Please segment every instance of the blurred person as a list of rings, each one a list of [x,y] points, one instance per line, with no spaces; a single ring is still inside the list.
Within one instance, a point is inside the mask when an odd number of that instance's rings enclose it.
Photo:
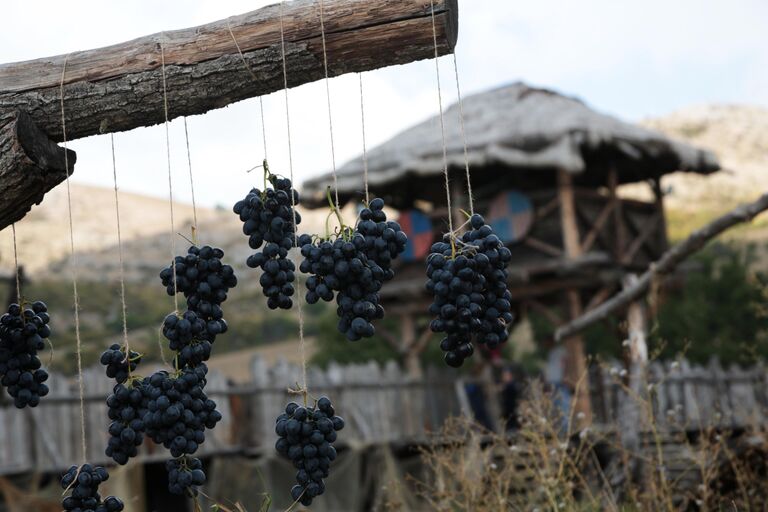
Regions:
[[[555,344],[553,340],[548,340],[547,344],[551,347],[548,353],[544,373],[544,380],[548,387],[552,392],[552,399],[555,412],[562,423],[561,428],[565,432],[568,427],[572,397],[572,392],[570,387],[565,381],[565,375],[567,360],[567,353],[565,347],[561,344]]]
[[[502,369],[501,378],[501,388],[500,393],[502,416],[505,422],[505,427],[507,431],[519,429],[520,425],[518,419],[518,405],[522,390],[523,385],[521,373],[511,366],[506,366]]]

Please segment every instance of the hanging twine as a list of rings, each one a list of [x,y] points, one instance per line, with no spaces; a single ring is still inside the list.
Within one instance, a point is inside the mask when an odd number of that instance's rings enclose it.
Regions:
[[[165,130],[167,165],[169,193],[170,229],[170,248],[172,275],[174,290],[173,300],[174,302],[174,311],[178,316],[179,310],[177,280],[175,258],[176,253],[175,242],[175,226],[174,213],[173,190],[171,163],[170,141],[169,130],[169,114],[167,94],[167,88],[165,64],[164,53],[164,44],[165,36],[162,32],[160,43],[161,57],[163,99],[165,122],[164,121]]]
[[[80,333],[79,304],[79,298],[77,286],[77,262],[75,250],[73,220],[69,169],[68,160],[64,98],[64,81],[69,53],[64,60],[60,84],[60,100],[62,131],[65,165],[67,196],[70,241],[71,259],[71,271],[73,287],[74,318],[76,342],[76,356],[78,375],[80,414],[81,446],[83,463],[87,463],[87,450],[84,387],[82,364],[82,345]]]
[[[183,118],[184,122],[184,127],[186,148],[188,163],[189,178],[191,191],[191,195],[193,210],[193,224],[191,229],[192,233],[192,239],[193,245],[197,245],[198,235],[198,224],[196,202],[194,183],[190,147],[187,120],[186,116]]]
[[[471,181],[467,141],[465,129],[465,123],[463,105],[456,54],[454,50],[453,59],[455,79],[458,99],[460,124],[464,155],[467,185],[470,213],[474,216],[474,200]]]
[[[363,152],[364,187],[365,189],[365,196],[366,206],[370,203],[369,193],[368,170],[367,143],[366,142],[365,116],[364,101],[364,95],[362,73],[358,73],[359,82],[361,115],[362,138]]]
[[[289,101],[285,44],[283,16],[284,2],[280,3],[280,29],[284,87],[288,150],[289,154],[289,170],[291,183],[296,187],[294,180],[292,153]],[[309,395],[307,373],[306,344],[304,334],[304,326],[303,309],[300,289],[301,289],[300,273],[296,272],[296,278],[297,306],[299,326],[300,353],[302,366],[302,383],[300,392],[303,396],[304,404],[307,405]],[[291,192],[291,200],[294,230],[294,244],[298,247],[297,219],[295,197]]]
[[[16,295],[17,302],[20,306],[22,303],[21,292],[20,273],[18,259],[17,240],[17,236],[16,232],[15,223],[12,223],[13,246],[15,275]]]
[[[125,349],[126,358],[125,361],[128,365],[128,370],[129,378],[131,375],[130,355],[131,353],[128,334],[127,319],[127,311],[125,287],[124,256],[122,242],[120,216],[119,200],[117,176],[114,138],[114,134],[110,134],[111,149],[112,157],[115,206],[116,219],[118,243],[119,265],[120,289],[120,293],[122,313],[123,345]]]
[[[441,130],[443,157],[443,165],[445,180],[445,185],[448,213],[449,230],[452,238],[454,235],[454,231],[453,226],[451,197],[449,179],[446,141],[444,119],[442,96],[439,66],[439,56],[437,40],[437,34],[435,16],[434,0],[431,0],[431,13],[433,33],[434,49],[434,58],[436,73],[438,95],[440,126]]]
[[[259,80],[254,72],[248,64],[237,40],[232,30],[229,20],[227,20],[227,27],[229,32],[236,47],[242,62],[245,68],[250,74],[255,83],[259,83]],[[259,99],[260,113],[262,131],[264,160],[267,160],[267,146],[264,111],[263,103],[263,99],[260,95]]]
[[[332,169],[334,186],[335,200],[335,207],[340,208],[338,186],[338,182],[336,168],[336,162],[334,138],[332,115],[331,97],[330,92],[326,38],[324,24],[324,1],[320,0],[319,4],[320,10],[320,22],[322,46],[324,63],[325,82],[329,127],[332,162]],[[284,52],[282,57],[285,58]]]

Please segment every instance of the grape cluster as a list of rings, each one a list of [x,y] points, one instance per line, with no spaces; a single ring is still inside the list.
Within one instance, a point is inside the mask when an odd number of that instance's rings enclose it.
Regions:
[[[310,274],[306,281],[306,300],[310,305],[322,300],[328,302],[336,298],[339,319],[338,328],[351,341],[373,336],[375,332],[372,320],[383,318],[384,310],[379,303],[379,293],[385,274],[385,270],[365,255],[365,238],[347,227],[336,240],[314,240],[308,235],[302,235],[299,240],[304,258],[300,265],[300,271]]]
[[[207,303],[219,305],[226,300],[229,289],[237,286],[237,280],[232,267],[221,262],[224,252],[220,249],[205,245],[201,247],[194,245],[189,248],[186,256],[177,256],[174,261],[176,276],[176,286],[174,287],[173,276],[174,270],[172,265],[161,270],[160,276],[168,294],[183,293],[187,300],[189,308],[197,311],[199,306]]]
[[[141,354],[132,350],[126,356],[126,348],[117,344],[113,344],[100,356],[100,363],[106,367],[106,374],[109,378],[113,378],[120,384],[127,382],[131,372],[135,371],[141,360]]]
[[[144,387],[138,382],[134,380],[127,385],[119,382],[113,389],[113,393],[107,398],[108,416],[111,421],[108,431],[110,436],[105,453],[117,463],[123,465],[127,463],[130,458],[138,455],[138,449],[144,438],[145,425],[143,419],[146,413],[147,401],[144,391]]]
[[[166,470],[168,474],[170,492],[180,495],[184,494],[192,497],[198,495],[197,486],[204,484],[206,480],[206,476],[202,468],[202,463],[198,458],[184,456],[176,459],[171,459],[166,462]]]
[[[385,203],[381,198],[375,198],[370,202],[368,207],[361,210],[357,230],[365,239],[365,252],[367,257],[381,266],[384,271],[383,282],[390,281],[394,276],[394,272],[391,267],[393,260],[406,249],[407,235],[396,221],[387,221],[386,214],[383,210]]]
[[[506,267],[512,255],[480,215],[476,214],[469,219],[471,228],[457,240],[452,240],[450,233],[445,235],[443,241],[433,244],[427,260],[427,289],[435,298],[429,309],[430,313],[437,316],[431,323],[431,329],[435,332],[443,332],[447,335],[441,342],[441,348],[445,353],[445,361],[449,366],[458,367],[474,352],[472,339],[493,349],[506,340],[509,334],[507,327],[513,320],[510,301],[511,296],[507,286],[507,275]]]
[[[243,223],[243,233],[249,237],[249,245],[254,251],[264,246],[262,250],[249,256],[246,263],[251,268],[260,268],[263,272],[260,278],[260,283],[270,309],[290,309],[293,303],[291,298],[294,293],[295,265],[288,257],[288,251],[295,246],[296,227],[301,221],[301,215],[293,210],[293,206],[299,204],[299,195],[288,179],[269,174],[267,169],[267,177],[272,186],[263,191],[253,188],[245,198],[235,204],[233,210],[240,218]]]
[[[144,387],[147,398],[147,412],[144,416],[143,421],[147,435],[155,442],[170,450],[171,455],[175,458],[194,453],[205,440],[205,429],[212,429],[222,417],[216,409],[216,404],[205,395],[204,390],[207,367],[203,364],[193,368],[186,368],[180,371],[178,376],[172,375],[165,371],[156,372],[146,380]]]
[[[228,291],[237,285],[237,279],[231,266],[222,262],[224,253],[221,249],[208,246],[197,247],[193,245],[189,248],[186,256],[177,256],[172,264],[161,271],[160,278],[168,293],[172,295],[176,292],[184,294],[188,310],[181,314],[172,313],[165,318],[162,329],[163,334],[169,341],[171,350],[177,351],[176,368],[195,367],[210,358],[213,343],[218,335],[225,333],[228,329],[221,305],[227,298]],[[173,284],[174,265],[176,270],[176,288]]]
[[[11,304],[7,312],[0,319],[0,377],[0,381],[14,400],[14,404],[17,408],[34,407],[39,404],[40,398],[48,394],[49,390],[45,382],[48,378],[48,373],[44,370],[37,353],[45,347],[45,340],[51,333],[48,324],[50,320],[45,303],[37,301],[28,308],[23,308],[17,304]]]
[[[323,480],[328,476],[331,462],[336,458],[336,451],[333,445],[337,437],[337,432],[344,427],[344,420],[336,415],[330,400],[325,396],[316,401],[315,407],[302,407],[292,402],[287,405],[284,413],[277,417],[275,430],[279,438],[276,444],[276,449],[279,454],[292,461],[298,470],[296,474],[297,484],[291,490],[292,499],[308,507],[314,498],[324,493],[325,487]]]
[[[102,467],[95,467],[89,464],[85,464],[81,467],[73,466],[61,477],[61,487],[72,492],[61,501],[65,512],[118,512],[124,510],[124,505],[122,501],[114,496],[110,496],[102,500],[98,490],[99,485],[109,478],[107,470]]]
[[[379,292],[384,282],[391,280],[395,275],[391,267],[394,259],[404,251],[407,237],[396,222],[386,220],[383,200],[376,198],[360,214],[360,221],[356,228],[343,227],[335,239],[314,239],[306,234],[299,237],[299,245],[304,258],[299,267],[300,271],[311,275],[306,280],[306,299],[311,305],[321,300],[328,302],[336,298],[339,331],[352,341],[373,336],[375,332],[373,321],[384,317],[384,310],[380,303]]]

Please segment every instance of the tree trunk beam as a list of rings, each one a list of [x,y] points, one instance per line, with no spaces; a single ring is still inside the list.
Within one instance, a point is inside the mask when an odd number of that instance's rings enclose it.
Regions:
[[[0,229],[23,218],[33,204],[39,204],[47,192],[66,179],[64,149],[49,139],[45,133],[24,113],[17,112],[10,115],[5,123],[0,125],[0,198]],[[77,157],[73,151],[68,150],[67,163],[71,175]]]
[[[71,140],[96,134],[121,131],[164,122],[161,59],[161,41],[165,62],[170,118],[200,114],[241,100],[274,92],[283,87],[280,29],[280,5],[276,4],[245,14],[198,27],[156,34],[108,47],[37,60],[0,65],[0,126],[16,111],[24,111],[55,141],[62,141],[59,96],[65,60],[66,68],[63,91],[66,115],[67,138]],[[330,77],[434,57],[431,0],[324,0],[324,21]],[[291,87],[318,80],[324,76],[319,4],[316,0],[299,0],[284,4],[283,11],[288,82]],[[439,55],[451,53],[456,43],[458,28],[458,0],[434,0]],[[245,68],[229,31],[230,27],[257,81]]]
[[[768,194],[764,194],[754,202],[742,205],[716,219],[693,233],[687,238],[670,249],[657,261],[649,266],[648,270],[644,273],[632,284],[610,299],[595,308],[563,325],[556,330],[555,337],[558,341],[569,337],[581,331],[595,323],[605,319],[613,313],[622,309],[640,298],[647,292],[654,281],[676,269],[678,265],[697,252],[711,240],[737,224],[749,222],[761,213],[768,209]]]

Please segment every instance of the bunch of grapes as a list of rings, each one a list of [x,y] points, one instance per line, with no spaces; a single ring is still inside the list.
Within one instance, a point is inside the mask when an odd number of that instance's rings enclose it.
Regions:
[[[0,317],[0,377],[0,381],[14,400],[14,404],[17,408],[34,407],[39,404],[40,398],[48,394],[49,390],[45,382],[48,378],[48,374],[43,368],[37,352],[45,347],[45,339],[52,334],[48,325],[50,320],[45,303],[37,301],[29,308],[23,309],[19,304],[10,304],[7,313]]]
[[[368,258],[381,266],[384,271],[383,281],[390,281],[394,276],[394,272],[391,267],[393,260],[405,250],[407,242],[407,236],[396,221],[387,221],[386,214],[383,210],[385,203],[381,198],[375,198],[370,202],[368,207],[361,210],[357,230],[365,239],[365,252]]]
[[[132,350],[126,355],[126,347],[114,344],[100,356],[100,363],[106,367],[106,374],[109,378],[113,378],[120,384],[127,382],[130,376],[131,372],[135,371],[140,363],[142,355]]]
[[[204,390],[207,367],[203,364],[193,368],[186,368],[177,375],[171,375],[165,371],[156,372],[146,382],[144,387],[147,398],[147,411],[143,418],[146,434],[155,442],[170,450],[171,455],[176,458],[196,452],[198,448],[205,440],[205,429],[212,429],[222,419],[221,415],[216,409],[216,404],[205,395]]]
[[[306,299],[311,305],[321,300],[328,302],[336,298],[339,330],[351,341],[373,336],[375,332],[373,321],[384,317],[384,310],[380,303],[379,292],[384,282],[391,280],[395,274],[391,267],[394,259],[404,251],[407,237],[396,222],[386,220],[386,215],[383,210],[384,201],[377,198],[360,212],[360,221],[354,229],[342,225],[340,231],[335,238],[317,239],[305,234],[298,238],[304,260],[300,263],[300,271],[310,274],[306,282],[307,290]],[[331,210],[336,211],[332,203]]]
[[[506,267],[512,255],[480,215],[476,214],[470,218],[471,229],[463,234],[458,240],[452,239],[451,234],[445,235],[443,241],[433,244],[427,260],[427,290],[435,297],[428,311],[437,317],[431,322],[431,329],[435,332],[443,332],[447,335],[441,342],[441,348],[445,353],[445,361],[449,366],[458,367],[475,352],[472,341],[494,348],[507,340],[509,334],[507,327],[513,320],[510,301],[511,296],[507,286],[507,275]]]
[[[194,367],[209,359],[212,351],[212,343],[208,340],[216,336],[211,332],[221,333],[218,326],[227,325],[214,322],[206,322],[193,311],[187,310],[180,316],[174,313],[167,316],[164,321],[162,329],[163,334],[169,341],[169,347],[177,353],[176,363],[178,367],[190,366]],[[214,327],[209,331],[209,325]]]
[[[198,495],[197,486],[204,484],[206,480],[206,476],[202,468],[202,463],[198,458],[184,456],[179,458],[166,461],[166,470],[168,474],[170,492],[180,495],[184,494],[193,497]]]
[[[127,463],[130,458],[138,455],[138,448],[143,443],[145,427],[143,419],[146,413],[147,401],[143,385],[136,380],[132,380],[129,384],[119,383],[114,387],[113,392],[107,399],[108,416],[112,421],[108,430],[110,436],[105,453],[117,463],[123,465]]]
[[[263,272],[259,280],[264,294],[268,299],[267,304],[270,309],[290,309],[293,303],[291,298],[294,293],[295,265],[288,257],[288,251],[295,246],[296,227],[301,221],[300,213],[294,211],[293,206],[299,204],[299,193],[292,187],[291,180],[270,174],[265,161],[265,176],[273,187],[267,189],[265,180],[265,190],[252,189],[245,198],[235,204],[233,210],[240,218],[243,223],[243,233],[249,237],[249,246],[255,250],[264,249],[249,256],[246,263],[251,268],[260,268]]]
[[[66,512],[118,512],[124,510],[124,505],[122,501],[114,496],[110,496],[102,500],[98,490],[99,485],[109,478],[107,470],[102,467],[95,467],[89,464],[85,464],[81,467],[73,466],[61,477],[61,485],[63,489],[71,491],[69,496],[65,497],[62,502],[62,506]]]
[[[306,281],[306,301],[311,305],[321,300],[329,302],[336,297],[339,320],[338,329],[351,341],[373,336],[375,330],[372,320],[383,318],[384,310],[379,301],[379,293],[386,272],[375,262],[369,259],[365,253],[365,237],[346,228],[335,240],[314,240],[308,235],[302,235],[299,240],[304,258],[300,265],[300,271],[310,274]]]
[[[292,499],[308,507],[314,498],[324,493],[325,487],[323,480],[328,476],[331,462],[336,458],[336,451],[333,445],[337,437],[337,432],[344,427],[344,420],[336,415],[330,400],[325,396],[316,401],[315,407],[302,407],[293,402],[286,405],[285,412],[276,419],[276,432],[279,437],[275,447],[278,453],[291,461],[297,469],[296,477],[297,483],[291,490]]]

